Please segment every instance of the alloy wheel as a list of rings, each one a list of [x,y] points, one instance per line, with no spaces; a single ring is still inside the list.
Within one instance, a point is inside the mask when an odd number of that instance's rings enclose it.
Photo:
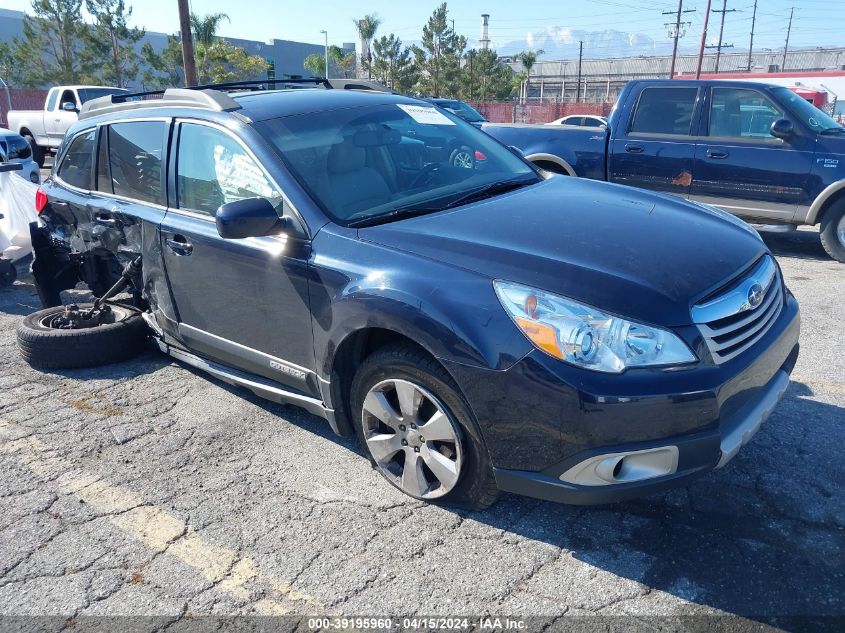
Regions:
[[[472,169],[474,164],[473,158],[468,152],[464,151],[459,151],[454,157],[453,162],[453,166],[463,168]]]
[[[402,379],[388,379],[380,382],[371,388],[365,397],[362,410],[363,427],[366,444],[381,473],[392,483],[410,496],[421,499],[432,499],[441,497],[451,491],[459,481],[464,456],[459,428],[442,403],[431,393],[420,385]]]

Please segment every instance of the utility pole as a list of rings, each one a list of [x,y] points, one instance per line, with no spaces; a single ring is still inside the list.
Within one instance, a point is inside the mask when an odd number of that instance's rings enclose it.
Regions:
[[[677,12],[668,11],[664,11],[662,15],[671,15],[676,13],[676,20],[673,31],[670,32],[670,37],[674,38],[673,50],[669,75],[669,79],[674,79],[676,60],[677,56],[678,42],[679,38],[682,37],[681,30],[681,18],[683,13],[688,13],[696,11],[693,9],[683,10],[683,0],[679,0]],[[671,26],[669,23],[665,26]]]
[[[580,90],[582,71],[583,42],[584,41],[580,39],[579,46],[578,76],[576,86],[576,102],[580,102]]]
[[[717,47],[717,52],[714,71],[717,75],[719,71],[719,65],[722,48],[733,48],[732,44],[723,46],[723,33],[726,13],[736,11],[736,9],[727,10],[726,8],[727,0],[723,0],[723,6],[722,10],[711,10],[715,13],[721,13],[721,23],[718,43]]]
[[[791,26],[793,18],[794,8],[793,6],[790,11],[790,15],[784,51],[783,57],[783,61],[781,67],[781,72],[785,71],[786,67],[787,53],[788,51],[789,41],[791,30]]]
[[[196,70],[193,42],[190,19],[190,13],[188,4],[188,0],[177,0],[180,20],[181,42],[185,80],[186,86],[193,86],[198,85],[198,80]]]
[[[324,45],[324,62],[325,66],[324,73],[324,78],[329,79],[329,64],[328,43],[328,39],[327,30],[322,30],[319,32],[325,36]]]
[[[750,73],[752,70],[752,59],[753,49],[754,35],[756,20],[757,0],[755,0],[753,9],[752,22],[750,34],[750,40],[748,58],[748,72]]]
[[[703,57],[706,42],[709,20],[711,9],[711,0],[707,0],[707,5],[704,20],[700,44],[696,74],[696,79],[700,79]]]

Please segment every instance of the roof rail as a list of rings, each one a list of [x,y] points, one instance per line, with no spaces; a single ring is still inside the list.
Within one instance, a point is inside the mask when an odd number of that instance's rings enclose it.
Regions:
[[[162,91],[152,91],[141,93],[110,95],[91,100],[83,104],[78,119],[84,119],[115,112],[161,106],[203,108],[218,111],[230,111],[240,109],[240,104],[225,93],[214,90],[203,90],[179,88],[172,88]],[[158,100],[144,100],[139,97],[161,94],[162,98]],[[127,102],[126,98],[135,98]]]
[[[260,90],[275,89],[278,83],[283,87],[300,84],[319,85],[331,90],[332,86],[327,79],[318,77],[304,78],[285,75],[280,79],[258,81],[254,80],[208,84],[184,88],[172,88],[132,93],[119,93],[91,100],[83,104],[79,116],[79,120],[114,112],[158,106],[203,108],[218,111],[230,111],[240,109],[240,104],[229,96],[225,91],[242,90]],[[161,95],[161,100],[147,100],[142,97]]]

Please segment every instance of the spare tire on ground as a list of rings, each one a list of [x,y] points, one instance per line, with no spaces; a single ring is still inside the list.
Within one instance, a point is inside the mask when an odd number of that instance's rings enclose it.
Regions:
[[[67,313],[67,306],[59,306],[45,309],[26,316],[17,329],[17,340],[22,357],[33,368],[45,370],[80,368],[98,366],[128,360],[142,351],[148,334],[147,327],[139,311],[127,306],[109,304],[106,310],[100,313],[96,320],[80,320],[78,316],[90,310],[93,304],[79,304],[76,312]]]

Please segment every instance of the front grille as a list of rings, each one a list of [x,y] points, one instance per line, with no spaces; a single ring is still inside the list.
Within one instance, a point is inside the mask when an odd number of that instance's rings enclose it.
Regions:
[[[766,256],[747,275],[713,297],[693,307],[692,312],[693,320],[698,326],[716,363],[723,363],[739,355],[763,337],[777,319],[782,309],[784,300],[781,279],[776,265],[770,256]],[[760,301],[753,306],[752,294],[760,294]]]

